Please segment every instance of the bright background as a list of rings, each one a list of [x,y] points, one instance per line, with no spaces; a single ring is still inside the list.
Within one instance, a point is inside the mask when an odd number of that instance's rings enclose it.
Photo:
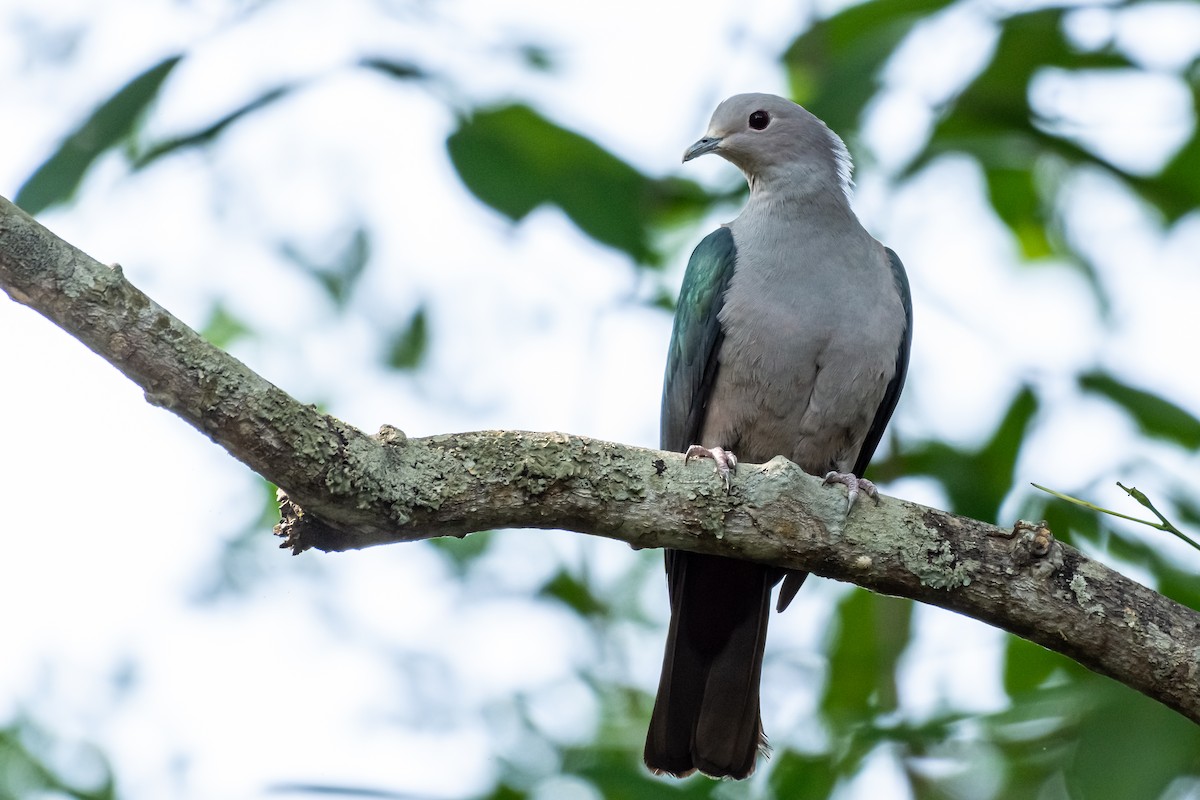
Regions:
[[[41,222],[99,260],[120,263],[135,285],[289,392],[369,431],[390,422],[413,436],[485,428],[559,430],[653,446],[671,298],[693,243],[737,211],[740,176],[719,159],[678,163],[721,97],[746,89],[791,94],[821,114],[837,75],[806,72],[805,30],[844,11],[840,4],[449,2],[54,2],[0,6],[0,194],[12,198],[104,100],[167,56],[184,53],[133,132],[99,154],[68,201],[40,210]],[[0,492],[4,553],[0,561],[0,722],[18,755],[0,761],[0,796],[111,796],[131,798],[305,796],[321,791],[388,797],[614,797],[675,794],[668,782],[604,783],[623,770],[634,776],[667,619],[659,556],[568,533],[507,532],[449,545],[411,545],[293,559],[273,548],[268,487],[180,420],[146,404],[128,380],[30,310],[0,302]],[[879,466],[888,494],[1010,523],[1019,515],[1057,513],[1056,532],[1160,589],[1166,565],[1194,578],[1200,555],[1167,536],[1043,506],[1031,480],[1135,512],[1113,481],[1135,483],[1185,522],[1195,521],[1196,321],[1200,219],[1130,189],[1165,173],[1194,141],[1200,7],[1183,3],[1086,4],[1065,12],[1049,4],[913,2],[901,37],[860,47],[890,54],[860,79],[865,101],[842,131],[858,160],[856,208],[867,227],[906,261],[917,319],[911,373]],[[1089,752],[1080,721],[1139,699],[1075,706],[1062,693],[1096,680],[970,620],[812,580],[790,613],[774,621],[764,684],[764,724],[781,754],[748,785],[684,783],[695,796],[977,797],[1064,796]],[[553,202],[514,222],[479,200],[445,144],[472,110],[522,102],[650,177],[697,180],[706,199],[649,225],[650,254],[639,260],[589,235]],[[1051,10],[1065,55],[1050,51],[1018,97],[1030,110],[1022,125],[1080,149],[1031,153],[1006,138],[937,137],[1019,25]],[[1190,745],[1149,711],[1147,725],[1186,744],[1176,760],[1146,767],[1151,796],[1200,797]],[[280,86],[290,90],[203,141],[141,166],[138,155],[207,126]],[[865,669],[868,688],[844,716],[835,691],[842,661]],[[1039,207],[1024,219],[1002,189],[1009,174],[1031,176]],[[1033,708],[1043,734],[1003,737],[1003,715]],[[419,67],[420,76],[398,78],[356,62],[379,56]],[[1098,374],[1146,394],[1131,399],[1084,377]],[[1012,741],[1057,753],[1030,767]],[[892,624],[900,639],[856,656],[853,643],[884,641]],[[797,763],[831,778],[800,788]],[[957,481],[980,475],[979,499]]]

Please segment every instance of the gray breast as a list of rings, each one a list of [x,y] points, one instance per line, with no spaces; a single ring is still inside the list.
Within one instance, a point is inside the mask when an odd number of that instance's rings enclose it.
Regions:
[[[743,217],[731,225],[739,259],[719,317],[725,336],[719,355],[720,364],[705,419],[702,444],[730,448],[744,461],[763,462],[781,453],[812,474],[851,469],[893,373],[904,326],[904,313],[883,248],[857,224],[833,226],[838,236],[823,235],[830,227],[818,224],[761,226]],[[763,227],[785,232],[782,236],[763,236]]]

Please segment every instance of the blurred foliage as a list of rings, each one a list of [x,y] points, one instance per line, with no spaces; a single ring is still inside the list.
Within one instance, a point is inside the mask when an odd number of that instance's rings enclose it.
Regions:
[[[909,446],[870,467],[873,477],[886,480],[902,476],[911,477],[928,476],[937,480],[950,499],[950,509],[957,513],[990,522],[997,522],[1000,505],[1011,489],[1021,445],[1037,412],[1038,402],[1033,389],[1027,386],[1017,393],[989,439],[981,447],[975,448],[934,441]]]
[[[694,183],[677,179],[657,179],[648,177],[582,135],[556,125],[526,105],[510,105],[477,111],[463,121],[447,141],[448,153],[461,179],[479,200],[517,222],[542,205],[558,206],[587,236],[626,253],[639,264],[658,266],[664,257],[652,245],[652,233],[665,222],[694,217],[707,207],[710,198]]]
[[[442,537],[430,540],[427,544],[442,553],[460,579],[465,577],[476,562],[487,553],[494,541],[494,531],[481,531],[469,536],[459,537]]]
[[[895,669],[907,645],[911,631],[912,603],[894,598],[857,591],[848,594],[838,606],[835,621],[835,635],[827,653],[829,677],[821,709],[829,723],[839,728],[850,728],[869,716],[887,714],[895,711],[898,705],[898,696],[895,681]]]
[[[135,151],[131,159],[133,166],[137,169],[143,169],[160,159],[191,148],[202,148],[212,143],[233,124],[290,94],[295,87],[287,86],[276,88],[268,91],[252,101],[225,115],[216,121],[188,134],[153,143],[142,152],[136,152],[135,142],[130,142],[131,150]]]
[[[392,335],[386,360],[389,367],[398,370],[411,370],[420,366],[428,348],[428,331],[427,314],[425,306],[417,308],[403,327]]]
[[[1100,372],[1090,372],[1077,377],[1080,389],[1103,396],[1125,410],[1145,436],[1167,440],[1189,450],[1200,448],[1200,419],[1177,405],[1148,391],[1132,387],[1107,374]]]
[[[650,699],[599,669],[585,668],[579,677],[596,693],[599,727],[591,743],[562,743],[522,717],[523,736],[556,754],[559,776],[578,778],[604,798],[825,798],[845,790],[873,759],[891,763],[912,798],[1087,798],[1091,800],[1195,797],[1200,789],[1200,729],[1165,708],[1036,645],[1009,636],[1000,666],[1008,705],[988,714],[941,707],[918,714],[906,708],[896,675],[917,634],[912,603],[852,590],[837,605],[824,658],[825,676],[804,750],[783,741],[757,778],[742,785],[658,779],[644,772],[639,756]],[[988,202],[1025,260],[1075,264],[1088,278],[1099,309],[1110,305],[1088,256],[1063,234],[1063,189],[1080,170],[1100,170],[1170,224],[1200,206],[1200,132],[1195,131],[1157,174],[1134,175],[1071,136],[1072,126],[1033,106],[1030,85],[1049,69],[1080,75],[1162,72],[1133,60],[1111,37],[1086,48],[1071,39],[1064,21],[1080,4],[1051,2],[1014,12],[995,5],[987,12],[996,37],[990,54],[975,74],[963,74],[939,105],[926,140],[893,179],[901,185],[947,154],[970,158],[984,178]],[[585,135],[563,127],[527,103],[513,102],[463,110],[446,144],[451,164],[470,193],[515,225],[542,206],[559,209],[587,238],[628,255],[634,268],[659,267],[679,254],[661,249],[662,232],[694,222],[728,197],[712,195],[692,182],[644,174]],[[1019,457],[1044,405],[1039,385],[1029,384],[1016,390],[990,436],[975,446],[945,441],[903,441],[871,469],[875,478],[924,477],[938,485],[951,511],[994,522],[1014,498],[1024,516],[1045,519],[1063,540],[1149,575],[1159,590],[1182,603],[1200,608],[1200,582],[1151,543],[1079,507],[1031,495],[1012,484]],[[858,148],[866,110],[883,96],[883,72],[918,27],[960,6],[947,0],[874,0],[812,21],[779,56],[793,95]],[[61,143],[20,189],[15,201],[33,213],[70,200],[93,163],[109,151],[122,152],[135,172],[187,149],[204,149],[298,87],[280,85],[195,131],[163,141],[144,141],[139,125],[185,54],[164,59],[118,89]],[[1077,390],[1118,408],[1143,435],[1192,452],[1200,445],[1200,420],[1186,408],[1098,368],[1073,376]],[[635,580],[620,597],[597,586],[587,572],[562,568],[532,593],[588,621],[599,637],[622,624],[638,623]],[[111,779],[92,794],[68,787],[61,771],[26,744],[32,727],[20,722],[0,733],[0,795],[17,797],[41,790],[71,797],[113,797]],[[371,262],[371,231],[361,227],[332,258],[316,258],[285,245],[286,254],[320,286],[340,312]],[[395,370],[419,370],[431,342],[430,311],[422,304],[382,344],[386,362]],[[469,584],[494,548],[493,534],[426,544],[443,554],[453,576]],[[350,65],[446,97],[446,79],[418,62],[379,56]],[[515,759],[503,762],[487,798],[507,800],[536,796],[540,778]],[[204,331],[220,347],[254,334],[252,320],[237,319],[217,304]],[[548,74],[556,67],[553,48],[527,44],[515,56],[530,70]],[[1183,489],[1169,499],[1184,522],[1200,522],[1200,503]],[[1193,62],[1174,76],[1198,94],[1200,70]],[[1110,14],[1143,4],[1117,1],[1102,6]],[[670,310],[674,299],[660,290],[653,304]]]
[[[315,258],[307,254],[299,247],[289,242],[281,243],[280,248],[285,257],[299,266],[319,284],[336,307],[340,310],[344,310],[355,286],[363,274],[370,259],[370,235],[364,228],[358,228],[351,232],[338,252],[327,258]]]
[[[850,139],[859,126],[861,113],[879,90],[878,79],[885,64],[914,27],[932,14],[950,5],[949,0],[878,0],[852,6],[830,17],[814,21],[810,28],[795,38],[781,59],[791,85],[793,99],[810,110],[845,138]]]
[[[605,601],[594,593],[586,578],[574,575],[564,569],[557,572],[552,579],[545,583],[538,592],[540,596],[555,599],[580,616],[586,618],[606,618],[612,616],[613,610]]]
[[[252,337],[255,333],[254,329],[227,309],[223,303],[217,302],[211,310],[207,321],[199,330],[207,341],[217,348],[227,350],[236,342],[245,338]]]
[[[34,797],[70,798],[74,800],[113,800],[117,795],[110,767],[100,752],[90,745],[57,739],[27,720],[19,719],[0,730],[0,800],[21,800]]]
[[[130,145],[147,108],[153,103],[167,78],[183,57],[176,55],[162,61],[134,78],[96,109],[25,182],[14,197],[14,202],[31,214],[36,214],[51,206],[70,199],[94,162],[108,151],[121,145]]]

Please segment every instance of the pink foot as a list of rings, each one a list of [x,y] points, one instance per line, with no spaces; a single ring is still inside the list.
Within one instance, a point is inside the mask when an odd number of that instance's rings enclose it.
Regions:
[[[824,478],[824,484],[840,483],[845,485],[848,489],[847,506],[847,515],[853,507],[861,491],[878,503],[878,490],[872,482],[864,478],[860,478],[850,473],[831,471]]]
[[[685,465],[690,458],[711,458],[716,464],[715,470],[724,480],[727,492],[731,489],[731,473],[736,469],[737,459],[734,454],[719,447],[708,448],[698,445],[691,445],[685,453]]]

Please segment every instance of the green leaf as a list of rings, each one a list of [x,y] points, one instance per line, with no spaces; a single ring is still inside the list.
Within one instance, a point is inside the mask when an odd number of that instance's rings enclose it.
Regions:
[[[1086,690],[1098,677],[1083,670],[1084,675],[1065,684],[1015,695],[1011,706],[1002,711],[984,716],[978,720],[982,725],[980,744],[987,748],[994,770],[997,759],[1003,770],[1004,783],[996,797],[1010,798],[1065,797],[1062,787],[1062,769],[1071,757],[1078,733],[1077,721],[1087,697]]]
[[[895,675],[896,666],[909,640],[912,606],[909,601],[854,589],[838,606],[836,634],[829,655],[829,677],[822,703],[822,711],[836,728],[858,725],[871,716],[895,710],[898,702]]]
[[[538,592],[539,596],[552,598],[561,602],[582,617],[608,616],[611,611],[610,606],[595,595],[587,583],[565,571],[560,569],[551,580],[544,584]]]
[[[1081,669],[1075,661],[1012,634],[1006,637],[1003,678],[1004,689],[1011,698],[1041,689],[1056,673],[1074,673]]]
[[[1188,607],[1200,610],[1200,577],[1193,571],[1182,569],[1157,546],[1153,542],[1132,536],[1120,527],[1107,531],[1106,544],[1107,552],[1126,563],[1138,566],[1150,572],[1156,579],[1156,589],[1162,594]]]
[[[673,315],[676,311],[678,303],[678,292],[661,286],[656,289],[654,294],[645,302],[649,307],[665,311]]]
[[[1165,596],[1194,610],[1200,611],[1200,577],[1193,572],[1182,570],[1165,560],[1161,552],[1140,542],[1130,544],[1149,552],[1145,560],[1149,563],[1157,579],[1157,590]],[[1123,536],[1116,539],[1123,543],[1127,541]]]
[[[97,108],[83,124],[67,137],[56,152],[36,170],[17,192],[14,202],[30,214],[36,214],[55,204],[68,200],[76,191],[89,167],[101,154],[132,136],[144,111],[157,96],[163,83],[182,56],[176,55],[165,59],[133,79]]]
[[[1194,528],[1200,528],[1200,501],[1190,494],[1176,491],[1171,493],[1170,500],[1176,509],[1182,522],[1187,525]]]
[[[1133,66],[1127,58],[1114,50],[1082,51],[1071,46],[1063,27],[1064,8],[1052,7],[999,19],[1000,35],[989,64],[944,108],[927,144],[905,169],[905,175],[914,173],[944,153],[966,153],[982,166],[988,186],[989,197],[999,217],[1011,230],[1026,258],[1036,259],[1051,255],[1070,261],[1085,274],[1102,309],[1108,304],[1093,268],[1068,247],[1055,232],[1054,201],[1072,171],[1061,167],[1097,166],[1132,184],[1136,181],[1115,166],[1055,131],[1055,120],[1036,117],[1029,100],[1030,84],[1048,66],[1075,72],[1086,71],[1127,70]],[[1038,167],[1044,164],[1058,167],[1039,172]],[[1038,187],[1038,177],[1044,178],[1046,185]]]
[[[0,798],[58,797],[76,800],[114,800],[117,796],[112,770],[103,753],[90,744],[61,737],[40,728],[23,718],[19,717],[0,730]],[[79,786],[81,774],[90,778],[90,786]]]
[[[697,214],[712,201],[693,182],[651,179],[584,136],[560,127],[525,105],[510,105],[479,111],[463,121],[446,142],[450,158],[464,184],[478,199],[516,223],[538,207],[549,204],[559,207],[583,232],[595,240],[625,252],[642,265],[660,265],[662,257],[652,244],[654,226],[683,214]]]
[[[1012,487],[1016,462],[1029,425],[1037,411],[1038,403],[1031,389],[1026,387],[1017,393],[991,439],[977,450],[960,449],[936,440],[901,453],[894,466],[899,473],[911,476],[927,475],[941,482],[950,497],[952,512],[986,521],[997,521],[1000,504]]]
[[[296,88],[292,86],[282,86],[271,90],[252,101],[227,114],[211,124],[189,134],[160,142],[151,145],[133,161],[134,169],[142,169],[165,156],[188,149],[209,145],[229,127],[244,117],[269,105],[290,94]]]
[[[1173,442],[1189,450],[1200,448],[1200,419],[1184,409],[1152,393],[1129,386],[1102,372],[1095,371],[1079,376],[1079,385],[1082,390],[1104,396],[1124,409],[1134,420],[1144,435]]]
[[[467,536],[459,537],[438,537],[427,540],[427,543],[447,558],[457,574],[461,577],[465,576],[470,566],[474,563],[489,550],[494,542],[494,531],[482,531]]]
[[[518,53],[523,63],[528,67],[536,71],[548,73],[554,71],[556,67],[556,61],[551,50],[543,45],[528,43],[518,47]]]
[[[482,800],[525,800],[529,797],[529,793],[523,790],[515,788],[506,783],[502,782],[497,784],[491,792],[483,796]]]
[[[1197,131],[1170,160],[1157,176],[1146,178],[1126,176],[1128,182],[1147,200],[1155,205],[1171,222],[1194,211],[1200,203],[1200,188],[1195,177],[1200,174],[1200,131]],[[1193,94],[1193,110],[1200,106],[1200,96]]]
[[[412,315],[404,327],[392,335],[387,357],[387,366],[397,370],[411,370],[421,366],[428,349],[428,333],[427,312],[423,304]]]
[[[783,58],[795,99],[826,122],[832,129],[846,135],[857,128],[858,116],[878,89],[877,78],[884,64],[915,24],[933,12],[950,5],[951,0],[878,0],[853,5],[833,16],[816,22],[790,45]]]
[[[370,259],[370,237],[365,229],[358,227],[353,232],[342,249],[329,262],[312,259],[290,243],[284,243],[280,248],[283,254],[309,272],[321,285],[339,310],[345,308],[353,289]]]
[[[1034,171],[1028,167],[1019,169],[996,167],[985,168],[984,173],[991,205],[1016,238],[1025,259],[1032,260],[1048,257],[1055,252],[1048,237],[1045,220],[1049,217],[1037,189]]]
[[[359,65],[364,68],[376,70],[392,78],[400,80],[426,79],[427,75],[423,69],[414,63],[406,61],[400,61],[379,57],[370,57],[360,60]]]
[[[658,778],[651,775],[639,758],[635,758],[629,749],[594,745],[586,748],[569,748],[563,751],[562,772],[582,778],[594,786],[602,797],[626,800],[669,798],[673,800],[707,800],[715,796],[722,796],[722,787],[727,784],[696,775],[684,780]]]
[[[840,776],[833,769],[831,756],[823,754],[812,755],[788,751],[773,757],[769,780],[769,785],[777,798],[826,798],[831,796]]]
[[[1131,67],[1131,61],[1115,51],[1084,52],[1076,49],[1068,42],[1063,25],[1064,9],[1053,7],[1007,17],[1000,21],[1001,31],[991,61],[951,104],[934,132],[932,144],[942,139],[966,136],[973,138],[983,135],[1017,136],[1011,145],[1018,147],[1033,143],[1046,145],[1058,137],[1047,138],[1034,124],[1034,116],[1029,104],[1029,85],[1039,71],[1052,66],[1070,70],[1093,70]],[[1021,154],[1021,150],[1007,149],[995,155],[1001,158]],[[1027,157],[1039,151],[1037,147],[1023,151]],[[1075,155],[1082,155],[1082,151],[1073,151]]]
[[[214,346],[226,351],[234,342],[252,335],[254,331],[240,319],[232,315],[222,303],[218,302],[213,308],[208,320],[201,329],[201,335]]]
[[[1131,798],[1158,798],[1178,776],[1200,776],[1200,728],[1177,713],[1111,680],[1096,678],[1089,694],[1092,705],[1080,724],[1078,742],[1066,776],[1072,796],[1098,800],[1127,800]]]

